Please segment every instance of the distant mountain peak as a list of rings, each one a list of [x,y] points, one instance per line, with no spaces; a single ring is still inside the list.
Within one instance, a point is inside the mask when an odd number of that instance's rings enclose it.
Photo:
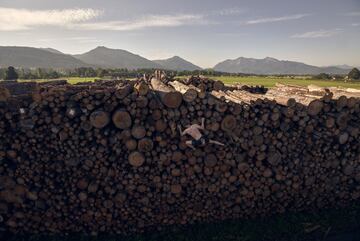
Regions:
[[[83,54],[73,56],[87,63],[101,67],[108,68],[117,68],[138,69],[143,69],[162,68],[159,64],[153,62],[143,57],[121,49],[113,49],[102,46],[97,47]]]
[[[104,46],[98,46],[94,49],[110,49]]]
[[[97,46],[97,47],[89,51],[89,52],[92,51],[105,51],[114,50],[118,50],[116,49],[111,49],[104,46]]]
[[[280,60],[277,59],[272,57],[265,57],[264,60],[276,62]]]
[[[184,60],[184,59],[176,55],[170,58],[168,59],[179,59]]]
[[[160,65],[165,69],[172,70],[180,70],[178,71],[186,70],[188,71],[201,70],[201,68],[182,58],[176,55],[172,57],[167,59],[159,60],[154,60],[152,61]]]
[[[48,51],[49,52],[57,54],[65,54],[60,51],[53,48],[39,48],[39,49]]]
[[[343,65],[335,65],[331,67],[337,67],[343,69],[350,70],[354,68],[355,67],[345,64],[341,64]],[[326,67],[330,67],[332,66],[328,66]]]

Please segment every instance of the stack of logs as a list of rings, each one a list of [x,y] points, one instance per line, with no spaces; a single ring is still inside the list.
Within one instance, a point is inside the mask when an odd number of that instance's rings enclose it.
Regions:
[[[178,81],[186,85],[190,85],[196,87],[201,91],[205,92],[229,90],[231,91],[236,90],[241,90],[252,93],[260,94],[264,94],[269,90],[262,85],[260,86],[251,86],[239,84],[233,85],[226,85],[222,82],[218,80],[214,80],[201,76],[192,76],[186,79],[179,79]]]
[[[314,210],[329,207],[341,207],[360,200],[360,93],[351,90],[279,85],[263,94],[256,94],[236,88],[226,88],[220,82],[197,78],[200,84],[192,86],[191,82],[172,81],[167,84],[154,77],[150,81],[124,82],[119,81],[72,85],[66,83],[34,85],[31,93],[17,93],[6,85],[0,86],[0,231],[35,233],[63,233],[78,232],[95,234],[100,232],[115,233],[137,232],[166,226],[238,218],[245,218],[289,211]],[[223,142],[225,146],[206,145],[193,150],[184,144],[190,137],[181,137],[177,129],[193,123],[199,123],[205,118],[205,134],[208,138]]]

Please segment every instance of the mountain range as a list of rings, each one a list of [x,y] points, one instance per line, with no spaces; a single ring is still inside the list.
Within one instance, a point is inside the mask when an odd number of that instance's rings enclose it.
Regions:
[[[214,66],[214,70],[222,72],[234,73],[263,74],[295,74],[299,75],[304,74],[318,74],[322,73],[339,74],[345,74],[349,72],[349,70],[343,68],[331,66],[327,67],[319,67],[305,64],[300,62],[279,60],[274,58],[268,57],[263,59],[259,59],[239,57],[239,58],[231,60],[229,59],[219,63]]]
[[[89,67],[90,65],[70,55],[66,55],[61,53],[55,53],[53,49],[44,49],[28,47],[0,47],[0,67],[5,67],[10,66],[28,68],[37,68],[35,67],[44,68],[66,68]]]
[[[0,67],[5,67],[10,66],[28,68],[53,68],[57,69],[62,68],[68,69],[80,67],[93,67],[112,68],[143,69],[189,70],[187,71],[202,70],[200,67],[178,56],[161,60],[150,60],[125,50],[117,49],[112,49],[101,46],[82,54],[73,55],[65,54],[55,49],[51,48],[15,47],[0,47]],[[281,60],[269,57],[262,59],[239,57],[239,58],[226,60],[215,65],[213,69],[216,71],[232,73],[261,74],[317,74],[321,73],[340,74],[347,74],[352,66],[344,65],[337,66],[319,67],[305,64],[300,62]]]

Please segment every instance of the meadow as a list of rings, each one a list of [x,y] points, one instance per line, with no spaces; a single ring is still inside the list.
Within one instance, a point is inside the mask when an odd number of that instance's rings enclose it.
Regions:
[[[292,84],[294,85],[307,86],[313,84],[322,87],[336,87],[353,88],[360,89],[360,81],[356,82],[346,82],[339,80],[315,80],[305,76],[303,77],[292,78],[278,77],[272,77],[274,76],[266,77],[251,76],[247,77],[227,76],[208,76],[212,79],[220,80],[227,84],[235,84],[240,83],[238,84],[255,85],[262,85],[266,87],[274,87],[276,83]],[[69,83],[74,84],[82,82],[94,81],[95,79],[99,79],[99,77],[69,77],[67,78],[61,78],[63,79],[67,79]],[[43,79],[41,80],[34,80],[37,81],[49,81],[49,79]],[[176,78],[186,78],[186,76],[179,76]],[[20,80],[23,81],[31,81],[29,80]]]
[[[245,77],[220,76],[222,77],[214,77],[214,78],[222,81],[227,84],[234,84],[239,83],[249,85],[262,85],[266,87],[274,87],[276,83],[292,84],[294,85],[307,86],[313,84],[322,87],[338,87],[353,88],[360,89],[360,82],[346,82],[338,80],[316,80],[306,77],[293,78],[275,77]]]

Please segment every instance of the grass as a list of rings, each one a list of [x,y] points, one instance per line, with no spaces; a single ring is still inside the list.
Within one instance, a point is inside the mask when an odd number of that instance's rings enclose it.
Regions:
[[[86,82],[91,81],[92,83],[95,79],[99,79],[101,78],[93,77],[65,77],[63,78],[59,78],[60,81],[61,80],[66,79],[70,84],[74,84],[82,82]],[[23,80],[21,79],[17,81],[26,82],[34,81],[39,82],[43,82],[55,80],[59,80],[58,79],[43,79],[27,80]]]
[[[95,79],[99,79],[101,78],[93,77],[72,77],[68,78],[64,78],[67,79],[69,83],[74,84],[82,82],[86,82],[91,81],[92,83]]]
[[[229,241],[260,241],[264,240],[283,241],[293,241],[324,240],[328,237],[334,237],[338,236],[338,241],[343,241],[344,234],[360,237],[360,205],[358,204],[345,209],[330,209],[317,212],[297,213],[290,213],[278,215],[270,217],[250,220],[233,220],[214,223],[197,224],[186,227],[171,227],[161,231],[129,236],[124,236],[100,235],[96,237],[86,236],[79,234],[72,234],[68,236],[57,235],[49,236],[6,236],[6,241],[20,241],[24,240],[43,241],[76,241],[88,240],[97,241],[156,241],[160,240],[179,241]]]
[[[297,78],[291,79],[293,78],[260,77],[240,77],[223,76],[219,77],[211,77],[214,79],[220,80],[227,84],[233,84],[238,83],[250,85],[263,85],[266,87],[274,87],[276,83],[280,82],[281,83],[298,85],[305,86],[312,84],[322,87],[340,87],[338,86],[349,88],[355,88],[360,89],[360,82],[347,82],[336,80],[315,80],[305,77],[301,78]]]
[[[281,83],[291,84],[305,86],[312,84],[323,87],[338,87],[353,88],[360,89],[360,82],[349,82],[330,80],[327,81],[323,80],[314,80],[307,77],[300,77],[292,79],[293,78],[275,77],[241,77],[223,76],[218,77],[208,77],[213,79],[220,80],[227,84],[234,84],[239,83],[249,85],[263,85],[266,87],[274,87],[276,83],[280,82]],[[100,78],[96,77],[69,77],[60,79],[67,79],[69,83],[74,84],[82,82],[93,81]],[[19,80],[22,81],[49,81],[49,79],[43,79],[41,80]],[[186,78],[181,76],[178,78]]]

